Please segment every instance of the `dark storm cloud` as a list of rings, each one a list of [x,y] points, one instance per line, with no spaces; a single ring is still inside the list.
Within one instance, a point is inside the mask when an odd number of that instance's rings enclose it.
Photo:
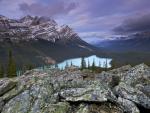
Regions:
[[[72,10],[76,8],[76,4],[73,2],[65,4],[65,2],[60,0],[57,0],[57,2],[48,2],[47,4],[43,4],[39,2],[38,3],[34,3],[29,5],[27,3],[23,3],[19,5],[21,11],[26,14],[36,15],[43,16],[48,16],[52,17],[54,16],[66,14],[70,12]]]
[[[87,6],[86,11],[90,13],[91,16],[96,17],[108,15],[114,14],[112,13],[116,12],[114,13],[120,12],[120,10],[122,6],[123,2],[120,1],[122,0],[92,0],[92,2],[88,2],[87,0],[84,1],[87,1]]]
[[[149,28],[149,16],[139,16],[138,19],[136,15],[143,14],[148,14],[149,11],[150,13],[150,0],[0,0],[0,14],[12,18],[19,18],[26,15],[43,16],[48,16],[53,18],[60,24],[67,24],[77,31],[81,36],[88,37],[101,37],[99,38],[107,37],[113,34],[112,29],[115,28],[115,30],[114,31],[118,33],[120,32],[124,33],[125,32],[132,32],[141,31],[145,30]],[[136,17],[133,19],[128,19],[132,17]],[[117,26],[120,26],[116,28],[115,27]]]
[[[130,33],[139,32],[146,31],[150,31],[150,14],[149,14],[142,16],[133,18],[131,19],[126,20],[119,26],[112,30],[115,31],[117,33]]]

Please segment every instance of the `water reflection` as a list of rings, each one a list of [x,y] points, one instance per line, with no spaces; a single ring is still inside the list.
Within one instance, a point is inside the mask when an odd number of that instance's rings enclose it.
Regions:
[[[93,62],[95,63],[95,66],[100,67],[105,67],[110,68],[111,67],[111,63],[110,65],[112,59],[108,58],[102,58],[95,56],[97,55],[91,55],[93,56],[85,57],[84,59],[86,63],[86,67],[87,67],[89,66],[87,65],[92,66]],[[82,58],[75,58],[73,59],[69,59],[62,62],[56,65],[54,65],[60,69],[65,69],[66,66],[71,66],[72,65],[76,66],[81,67],[81,62]]]
[[[91,66],[92,66],[92,65],[94,61],[95,66],[105,68],[109,68],[111,67],[111,63],[112,59],[110,58],[102,58],[95,56],[97,55],[91,55],[93,56],[85,57],[84,56],[84,62],[85,60],[86,67]],[[70,67],[71,65],[79,67],[81,67],[81,61],[83,58],[79,57],[81,58],[77,58],[69,59],[55,65],[51,65],[35,68],[37,69],[41,69],[47,71],[45,70],[49,70],[49,68],[54,68],[56,67],[62,70],[66,68],[66,67]],[[20,76],[25,72],[21,70],[19,70],[18,72],[17,70],[17,75]]]

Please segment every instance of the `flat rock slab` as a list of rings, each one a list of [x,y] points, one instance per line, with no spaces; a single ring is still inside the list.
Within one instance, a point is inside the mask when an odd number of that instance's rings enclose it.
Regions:
[[[5,80],[0,80],[0,96],[1,96],[9,91],[16,86],[17,82],[7,79]]]

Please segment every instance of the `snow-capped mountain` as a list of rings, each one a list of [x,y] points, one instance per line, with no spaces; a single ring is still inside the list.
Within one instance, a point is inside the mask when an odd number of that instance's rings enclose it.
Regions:
[[[119,39],[114,40],[104,41],[100,43],[95,44],[95,46],[106,49],[107,50],[118,52],[130,52],[130,51],[134,52],[132,51],[137,52],[149,52],[150,50],[150,31],[146,31],[144,32],[140,32],[130,35],[127,37],[122,37]]]
[[[28,40],[32,39],[36,40],[39,39],[43,39],[52,42],[56,42],[56,40],[69,40],[73,38],[74,39],[79,39],[79,37],[70,27],[66,25],[60,26],[53,20],[47,17],[33,17],[28,15],[18,20],[10,19],[6,17],[2,16],[0,16],[0,39],[3,40],[8,39],[16,41],[23,40]]]
[[[47,17],[33,17],[29,15],[17,20],[8,18],[3,16],[0,16],[0,62],[7,62],[8,52],[9,49],[12,49],[13,52],[17,62],[21,65],[24,64],[28,64],[31,62],[35,64],[39,64],[40,65],[46,62],[47,64],[47,58],[52,59],[56,61],[60,61],[64,60],[68,58],[77,57],[84,55],[91,54],[94,50],[95,48],[82,40],[78,35],[78,34],[73,31],[73,29],[66,25],[59,26],[56,22],[56,21]]]

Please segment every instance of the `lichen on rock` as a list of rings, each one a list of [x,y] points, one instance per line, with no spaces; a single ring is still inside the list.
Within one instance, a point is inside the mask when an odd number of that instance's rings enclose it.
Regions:
[[[149,90],[150,82],[148,82],[150,79],[150,68],[144,64],[139,65],[134,67],[129,66],[125,66],[114,70],[95,75],[95,79],[89,80],[83,79],[85,73],[77,69],[72,70],[68,68],[63,71],[56,69],[42,70],[34,69],[25,73],[24,75],[19,77],[10,79],[6,78],[0,80],[0,112],[3,113],[124,113],[122,112],[131,113],[140,113],[142,109],[138,106],[140,106],[146,110],[146,111],[150,109],[150,103]],[[115,85],[113,83],[115,77],[119,77],[119,79]]]

